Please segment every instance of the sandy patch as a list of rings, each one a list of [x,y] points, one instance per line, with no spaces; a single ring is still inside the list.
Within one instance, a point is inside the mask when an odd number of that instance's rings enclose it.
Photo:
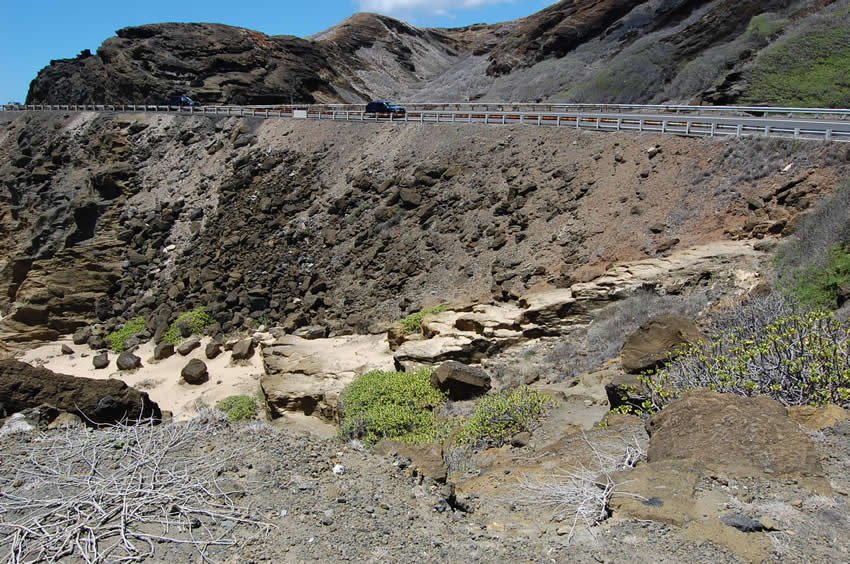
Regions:
[[[145,391],[164,410],[171,411],[175,420],[185,420],[197,414],[199,408],[205,405],[212,406],[217,402],[231,395],[241,394],[254,395],[258,393],[260,380],[264,373],[261,351],[258,349],[249,361],[232,361],[230,352],[222,352],[217,359],[210,360],[205,357],[204,349],[210,338],[202,339],[201,346],[185,357],[175,353],[172,357],[159,361],[153,361],[153,342],[142,344],[135,353],[142,359],[142,368],[132,371],[119,371],[116,366],[117,354],[109,352],[110,364],[106,369],[95,370],[92,363],[94,352],[85,345],[74,345],[69,337],[25,352],[17,358],[21,361],[45,367],[55,372],[81,377],[100,379],[117,378],[135,388]],[[202,385],[190,385],[183,382],[179,372],[193,358],[199,358],[207,364],[210,379]],[[61,354],[61,348],[64,343],[76,351],[70,355]]]

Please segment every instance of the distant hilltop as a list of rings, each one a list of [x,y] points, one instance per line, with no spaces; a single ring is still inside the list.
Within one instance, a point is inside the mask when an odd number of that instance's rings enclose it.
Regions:
[[[162,23],[121,29],[93,54],[85,49],[77,58],[52,61],[33,80],[26,100],[30,103],[159,103],[176,94],[186,94],[207,104],[261,104],[333,102],[359,102],[379,98],[425,101],[489,100],[636,103],[685,102],[709,104],[741,103],[804,106],[845,106],[850,104],[850,86],[843,78],[850,69],[850,12],[830,0],[803,4],[789,0],[565,0],[517,21],[449,29],[424,29],[384,16],[362,12],[311,38],[272,36],[226,25]]]

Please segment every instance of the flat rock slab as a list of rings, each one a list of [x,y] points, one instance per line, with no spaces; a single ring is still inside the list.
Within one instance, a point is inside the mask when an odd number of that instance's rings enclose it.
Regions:
[[[649,462],[680,460],[689,460],[711,472],[731,478],[752,477],[767,478],[785,476],[821,478],[825,475],[813,442],[788,415],[786,408],[774,400],[763,397],[750,398],[701,390],[685,393],[682,398],[671,403],[649,421],[647,428],[651,438],[648,453]]]
[[[262,348],[263,360],[266,372],[261,384],[269,405],[276,416],[288,411],[299,411],[332,420],[335,416],[337,398],[342,389],[358,375],[371,370],[395,370],[394,360],[384,335],[347,336],[319,339],[305,339],[288,334],[277,339],[274,343]]]

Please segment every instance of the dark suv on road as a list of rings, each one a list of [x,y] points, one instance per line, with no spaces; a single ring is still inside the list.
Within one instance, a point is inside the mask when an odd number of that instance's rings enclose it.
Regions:
[[[195,101],[188,96],[184,95],[180,95],[176,96],[172,96],[166,101],[166,105],[171,106],[201,106],[200,102]]]
[[[378,100],[367,103],[365,111],[366,113],[387,114],[405,114],[406,112],[405,108],[391,102],[384,100]]]

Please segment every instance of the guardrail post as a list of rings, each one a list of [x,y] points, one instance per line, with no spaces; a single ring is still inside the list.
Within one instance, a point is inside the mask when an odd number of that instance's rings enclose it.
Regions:
[[[596,124],[595,126],[598,131],[600,129],[601,119],[601,118],[597,117],[596,120]]]
[[[666,133],[667,120],[662,120],[662,124],[661,131],[662,133]]]
[[[710,132],[710,136],[713,137],[715,136],[716,130],[716,123],[714,122],[711,123]]]
[[[799,138],[800,136],[800,128],[798,127],[794,129],[794,138]]]
[[[617,131],[621,131],[622,120],[621,118],[617,118]]]
[[[824,136],[826,141],[830,141],[832,138],[832,131],[831,129],[827,129]]]
[[[736,128],[736,136],[738,137],[742,136],[743,128],[742,124],[738,124]]]

